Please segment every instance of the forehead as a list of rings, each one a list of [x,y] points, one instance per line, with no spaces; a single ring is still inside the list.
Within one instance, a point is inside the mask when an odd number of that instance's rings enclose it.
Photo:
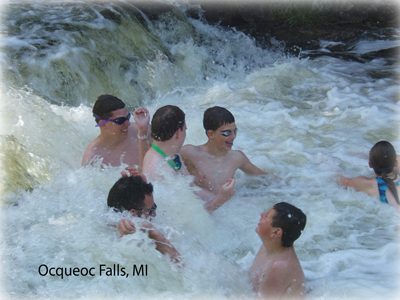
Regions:
[[[268,210],[267,215],[268,217],[273,218],[276,212],[274,209],[274,207],[272,207]]]
[[[144,207],[142,208],[152,208],[150,207],[154,206],[154,199],[153,195],[145,195],[144,203]]]
[[[229,124],[225,124],[221,126],[217,129],[217,131],[232,130],[234,130],[236,127],[235,122]]]
[[[121,117],[127,117],[127,116],[129,113],[127,109],[125,108],[121,108],[123,109],[120,109],[112,111],[112,114],[110,118],[113,119]]]

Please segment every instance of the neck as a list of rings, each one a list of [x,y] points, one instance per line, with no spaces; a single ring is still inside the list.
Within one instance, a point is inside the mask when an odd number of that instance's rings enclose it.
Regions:
[[[158,141],[153,141],[153,143],[163,151],[168,157],[172,157],[172,158],[177,154],[178,154],[181,148],[181,146],[177,145],[177,144],[170,140],[162,142]]]
[[[209,141],[203,146],[207,149],[207,152],[216,157],[221,157],[225,156],[228,152],[230,150],[222,149],[217,148],[211,140],[207,140]]]
[[[261,239],[264,246],[266,250],[268,255],[272,255],[286,251],[286,250],[292,248],[290,247],[283,247],[281,244],[281,240],[279,239]]]

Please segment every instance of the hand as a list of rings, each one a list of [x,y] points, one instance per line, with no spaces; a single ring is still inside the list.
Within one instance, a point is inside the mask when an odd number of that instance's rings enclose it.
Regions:
[[[129,177],[138,176],[140,176],[146,184],[147,183],[148,183],[146,176],[138,170],[138,168],[130,166],[128,167],[126,167],[125,170],[127,170],[129,173]],[[122,177],[128,177],[127,173],[124,171],[119,172],[121,173]]]
[[[148,126],[150,122],[150,115],[147,109],[142,107],[138,107],[140,108],[135,109],[134,114],[134,118],[135,122],[138,127],[139,131],[139,135],[143,135],[147,134]]]
[[[136,232],[136,228],[134,224],[131,220],[123,219],[122,218],[117,226],[120,234],[120,237],[124,236],[122,235],[132,234]],[[157,239],[155,238],[160,234],[162,234],[157,230],[153,230],[154,228],[152,224],[148,222],[144,221],[145,222],[140,223],[140,230],[144,232],[147,231],[143,228],[147,228],[147,230],[150,230],[149,233],[150,238],[151,236],[150,231],[155,231],[157,232],[151,233],[154,235],[153,239]]]
[[[137,231],[132,221],[124,219],[121,219],[118,225],[117,225],[120,235],[120,237],[127,234],[132,234]]]
[[[228,200],[233,196],[235,192],[235,188],[234,187],[235,183],[234,179],[229,179],[226,181],[228,182],[221,186],[219,193],[224,199]]]

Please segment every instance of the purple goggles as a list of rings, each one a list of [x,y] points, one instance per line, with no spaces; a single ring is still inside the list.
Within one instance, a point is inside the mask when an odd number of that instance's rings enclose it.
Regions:
[[[104,119],[106,120],[94,126],[96,127],[100,126],[110,121],[119,125],[121,125],[126,122],[126,121],[130,119],[131,115],[129,112],[127,117],[121,117],[114,119]],[[96,115],[93,116],[98,120],[99,120],[103,119],[101,118]]]

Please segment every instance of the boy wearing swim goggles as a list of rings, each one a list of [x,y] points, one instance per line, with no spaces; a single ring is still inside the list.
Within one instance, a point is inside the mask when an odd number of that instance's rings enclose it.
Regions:
[[[179,253],[165,236],[156,228],[150,223],[152,217],[156,217],[156,212],[157,206],[154,201],[153,194],[153,185],[149,183],[144,175],[135,169],[131,168],[127,168],[131,176],[126,176],[126,174],[116,182],[110,190],[107,200],[107,205],[115,211],[118,212],[129,211],[132,216],[144,219],[149,221],[141,220],[135,224],[129,219],[122,219],[118,225],[118,229],[121,237],[127,234],[132,234],[136,232],[137,227],[141,230],[148,233],[149,238],[155,241],[157,251],[169,255],[170,259],[177,263],[182,259]]]
[[[180,151],[185,140],[186,136],[186,131],[185,114],[179,107],[171,105],[167,105],[160,108],[154,113],[151,124],[151,136],[153,140],[152,146],[146,154],[144,158],[143,171],[150,180],[163,180],[165,175],[172,176],[182,175],[188,177],[189,173],[184,163],[180,159]],[[231,198],[234,193],[234,180],[230,179],[225,181],[217,191],[213,193],[202,188],[194,193],[206,201],[204,205],[205,209],[209,211],[213,211]]]
[[[241,170],[247,174],[256,175],[263,175],[268,174],[252,164],[245,154],[241,151],[232,149],[234,141],[238,133],[238,129],[236,126],[234,116],[226,109],[222,107],[216,106],[207,109],[204,114],[203,124],[208,140],[204,145],[197,146],[191,145],[185,145],[181,150],[180,154],[190,174],[195,176],[195,184],[214,193],[218,192],[220,188],[228,179],[232,179],[237,169]],[[277,179],[280,177],[272,175]]]
[[[122,164],[135,165],[142,166],[143,158],[149,147],[149,141],[148,139],[150,126],[149,125],[150,117],[147,109],[141,107],[136,109],[133,114],[135,123],[130,123],[131,114],[125,107],[125,103],[117,97],[110,95],[100,95],[95,103],[92,111],[97,125],[94,126],[100,128],[100,135],[93,140],[88,146],[85,151],[82,160],[82,167],[90,164],[94,164],[100,161],[102,165],[118,166]]]

